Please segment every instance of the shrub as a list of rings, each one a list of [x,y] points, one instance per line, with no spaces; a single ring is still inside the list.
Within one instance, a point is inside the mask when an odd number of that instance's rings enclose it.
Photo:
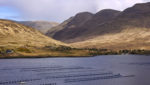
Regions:
[[[30,53],[32,52],[27,48],[23,47],[19,47],[21,48],[17,48],[17,51],[21,52]]]

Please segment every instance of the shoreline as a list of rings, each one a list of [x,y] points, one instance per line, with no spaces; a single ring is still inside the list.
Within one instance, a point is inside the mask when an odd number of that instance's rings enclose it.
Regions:
[[[5,56],[5,57],[0,57],[0,59],[41,59],[41,58],[89,58],[89,57],[104,56],[104,55],[93,55],[93,56]],[[128,54],[128,55],[144,55],[144,56],[150,56],[145,54]],[[118,54],[118,55],[122,55],[122,54]],[[105,56],[106,56],[106,55]]]
[[[12,57],[8,56],[10,57],[0,57],[0,59],[34,59],[47,58],[83,58],[94,57],[96,56],[16,56]]]

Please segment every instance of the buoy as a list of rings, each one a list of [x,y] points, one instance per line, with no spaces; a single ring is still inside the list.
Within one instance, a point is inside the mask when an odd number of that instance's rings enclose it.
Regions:
[[[26,82],[19,82],[19,84],[26,84]]]

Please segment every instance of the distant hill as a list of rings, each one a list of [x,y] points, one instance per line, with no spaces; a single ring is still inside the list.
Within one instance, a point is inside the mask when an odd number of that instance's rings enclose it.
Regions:
[[[59,23],[54,22],[42,21],[20,21],[19,23],[23,24],[30,27],[34,28],[45,34],[47,31],[53,27],[57,26]]]

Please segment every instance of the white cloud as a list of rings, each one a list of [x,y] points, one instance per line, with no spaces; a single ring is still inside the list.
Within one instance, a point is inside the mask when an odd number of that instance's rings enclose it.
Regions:
[[[36,19],[36,18],[41,19],[49,19],[54,20],[54,19],[58,21],[61,21],[70,17],[71,16],[75,15],[76,13],[84,11],[88,11],[95,12],[96,10],[96,6],[94,5],[95,3],[91,0],[67,0],[69,1],[63,0],[37,0],[39,1],[35,0],[15,0],[14,3],[17,8],[20,8],[20,11],[22,11],[25,17],[25,18],[29,18]]]
[[[131,7],[132,6],[136,3],[142,3],[145,1],[143,0],[97,0],[97,4],[98,8],[97,10],[105,9],[109,8],[110,9],[123,10],[127,8],[127,7]],[[147,0],[147,1],[148,1],[149,0]]]
[[[15,8],[20,11],[20,12],[25,20],[43,20],[58,21],[62,21],[74,15],[79,12],[86,11],[92,12],[94,13],[100,11],[102,9],[110,8],[113,9],[122,10],[135,4],[136,3],[140,3],[148,1],[150,1],[150,0],[0,0],[0,6],[3,5],[8,5]]]

